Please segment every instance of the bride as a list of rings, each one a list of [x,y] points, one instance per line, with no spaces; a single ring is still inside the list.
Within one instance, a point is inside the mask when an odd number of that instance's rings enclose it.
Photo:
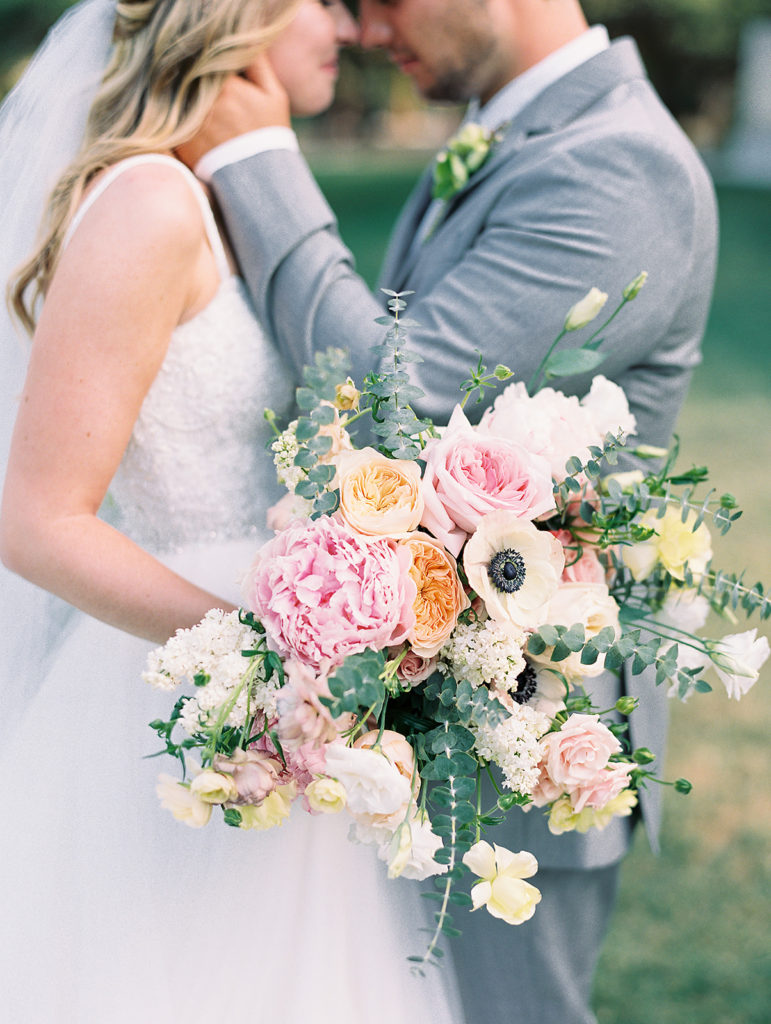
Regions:
[[[0,538],[2,560],[24,583],[7,573],[1,578],[4,640],[0,769],[4,791],[0,854],[0,985],[4,1019],[15,1024],[87,1024],[203,1022],[447,1022],[456,1019],[449,971],[414,980],[406,964],[423,906],[410,887],[387,879],[371,850],[348,843],[344,821],[297,811],[283,827],[261,835],[213,824],[200,832],[184,828],[156,804],[154,738],[146,723],[168,713],[167,698],[139,680],[148,650],[214,608],[233,609],[238,577],[263,537],[266,507],[278,497],[262,411],[268,404],[281,416],[291,411],[294,381],[257,321],[202,187],[173,154],[200,126],[226,75],[271,61],[297,115],[316,114],[332,101],[338,46],[354,40],[356,28],[340,0],[84,0],[58,24],[0,115],[2,232],[8,258],[28,257],[10,286],[15,316],[33,333],[26,372],[7,323],[2,334],[1,426],[16,418],[5,477]]]

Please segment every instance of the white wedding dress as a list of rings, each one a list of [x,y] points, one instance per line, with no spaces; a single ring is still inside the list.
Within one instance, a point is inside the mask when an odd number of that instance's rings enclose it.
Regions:
[[[447,1024],[458,1019],[450,966],[413,978],[406,956],[423,950],[426,906],[415,883],[389,880],[373,849],[348,842],[346,816],[310,816],[298,802],[284,826],[262,833],[228,828],[214,815],[205,830],[188,829],[160,807],[154,791],[158,772],[178,772],[170,758],[145,759],[161,745],[146,723],[169,714],[174,698],[153,690],[139,678],[151,645],[78,613],[41,680],[8,679],[5,685],[33,695],[0,734],[0,1018],[8,1024],[328,1024]],[[169,157],[144,157],[126,161],[102,178],[99,193],[127,166],[137,160],[167,160],[187,175],[199,198],[223,282],[207,309],[174,331],[165,361],[141,409],[131,440],[112,485],[105,516],[179,573],[214,592],[238,601],[238,580],[264,536],[265,509],[280,496],[266,442],[265,405],[282,415],[290,411],[293,391],[286,367],[256,322],[241,279],[232,275],[205,196],[192,175]]]

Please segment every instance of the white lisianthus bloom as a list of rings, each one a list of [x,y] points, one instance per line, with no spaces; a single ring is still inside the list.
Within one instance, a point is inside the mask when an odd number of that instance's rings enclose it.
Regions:
[[[740,634],[726,636],[720,640],[708,644],[709,652],[714,668],[725,687],[729,698],[740,699],[757,681],[760,669],[768,658],[770,651],[768,638],[762,636],[757,638],[757,628]]]
[[[597,430],[590,414],[575,396],[569,396],[550,388],[543,388],[531,397],[524,383],[519,381],[508,385],[484,414],[478,428],[479,432],[491,434],[519,444],[529,452],[547,459],[552,477],[559,482],[565,478],[567,460],[574,456],[585,462],[589,457],[588,445],[601,445],[604,435]]]
[[[372,749],[353,748],[340,745],[331,745],[326,750],[326,766],[329,776],[338,780],[346,790],[348,810],[354,815],[391,815],[409,802],[411,794],[411,783],[384,754]]]
[[[688,633],[695,634],[706,624],[710,608],[708,599],[695,588],[670,589],[661,607],[653,616],[657,621]]]
[[[232,775],[207,769],[199,773],[193,780],[190,786],[190,792],[204,802],[210,804],[221,804],[235,800],[238,796],[238,791]]]
[[[487,613],[495,620],[511,623],[525,629],[534,629],[543,622],[542,615],[558,586],[565,562],[563,546],[550,532],[537,530],[532,523],[502,509],[485,515],[466,544],[463,561],[469,583],[484,602]]]
[[[596,287],[592,287],[588,293],[578,302],[572,306],[567,315],[564,325],[564,330],[569,332],[581,329],[594,320],[606,304],[608,295]]]
[[[542,894],[536,887],[523,880],[534,875],[538,867],[535,856],[525,851],[514,853],[496,844],[493,849],[486,841],[479,841],[463,856],[463,863],[475,874],[482,879],[471,888],[471,897],[474,911],[484,905],[491,915],[513,925],[520,924],[532,917]]]
[[[198,828],[203,827],[210,821],[212,806],[193,793],[189,787],[179,782],[167,774],[161,774],[158,778],[156,792],[163,808],[169,810],[176,819],[191,827]]]
[[[399,826],[390,842],[381,846],[378,855],[381,860],[388,861],[388,878],[402,877],[421,881],[431,876],[443,874],[448,870],[449,865],[435,862],[435,855],[442,846],[442,840],[432,830],[428,816],[418,810],[411,819]]]
[[[567,626],[583,624],[586,641],[590,640],[606,627],[612,627],[619,634],[619,607],[604,583],[588,583],[569,582],[560,584],[541,619],[540,625],[546,624]],[[533,662],[559,670],[570,683],[576,683],[585,678],[592,678],[604,671],[604,655],[600,654],[594,664],[581,664],[581,652],[571,653],[568,657],[558,662],[550,661],[553,648],[547,648],[541,655],[529,655]]]
[[[694,530],[697,514],[691,509],[683,521],[680,507],[669,507],[661,518],[656,509],[650,509],[641,516],[638,524],[656,531],[648,540],[621,547],[622,560],[629,569],[635,581],[639,582],[651,575],[659,562],[675,579],[683,580],[686,562],[690,571],[695,575],[703,573],[712,556],[710,532],[703,522]]]
[[[629,409],[627,398],[622,388],[602,375],[598,375],[593,380],[590,391],[581,401],[581,406],[587,413],[600,438],[604,438],[607,433],[615,435],[620,431],[625,435],[633,434],[636,429],[636,419]]]

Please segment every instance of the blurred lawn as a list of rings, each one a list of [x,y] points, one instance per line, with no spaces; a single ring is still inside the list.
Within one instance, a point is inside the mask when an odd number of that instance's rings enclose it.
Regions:
[[[771,1019],[771,961],[768,924],[771,887],[771,763],[768,755],[771,718],[771,674],[767,665],[762,681],[738,704],[716,690],[685,705],[673,704],[667,778],[689,777],[695,788],[688,798],[667,790],[661,856],[654,859],[640,836],[625,866],[619,909],[602,960],[596,988],[599,1024],[767,1024]],[[721,248],[715,299],[704,346],[704,357],[679,425],[682,465],[707,463],[719,492],[732,491],[746,512],[734,532],[715,541],[715,563],[737,570],[747,566],[749,580],[771,580],[771,358],[771,191],[720,188]],[[371,157],[348,158],[343,167],[320,156],[314,162],[323,188],[339,215],[342,235],[355,254],[361,274],[374,283],[390,225],[419,172],[416,159],[385,157],[375,167]]]

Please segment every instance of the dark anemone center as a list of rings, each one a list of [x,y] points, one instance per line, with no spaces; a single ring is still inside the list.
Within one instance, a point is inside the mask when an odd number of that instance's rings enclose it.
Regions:
[[[488,575],[496,589],[508,594],[514,593],[520,589],[525,582],[526,572],[524,558],[516,549],[506,549],[496,553],[491,560],[488,567]]]
[[[532,698],[536,691],[537,686],[536,673],[533,667],[528,664],[517,678],[517,690],[512,695],[513,700],[519,704],[525,704]]]

